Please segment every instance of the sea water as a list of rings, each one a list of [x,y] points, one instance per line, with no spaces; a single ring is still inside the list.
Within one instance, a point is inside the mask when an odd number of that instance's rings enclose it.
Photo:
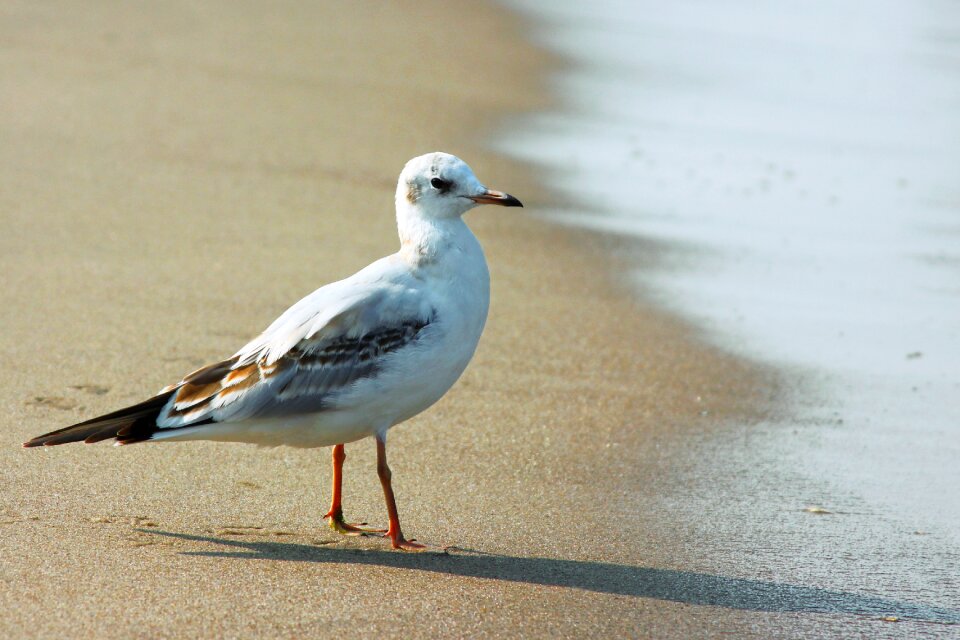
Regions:
[[[570,205],[547,214],[553,220],[664,241],[670,268],[638,270],[636,276],[655,300],[696,324],[708,339],[733,353],[778,366],[816,384],[803,385],[797,403],[808,436],[791,440],[792,454],[782,460],[799,474],[829,483],[839,493],[853,494],[872,514],[882,514],[891,534],[931,534],[939,540],[940,560],[955,561],[960,532],[960,5],[948,1],[877,0],[618,2],[511,0],[510,5],[528,15],[538,42],[560,54],[564,65],[551,79],[561,107],[516,122],[502,150],[535,164]],[[769,432],[787,434],[795,424],[774,425]]]

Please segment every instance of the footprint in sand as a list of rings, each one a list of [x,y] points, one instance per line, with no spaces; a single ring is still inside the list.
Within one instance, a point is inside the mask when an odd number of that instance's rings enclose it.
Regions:
[[[178,545],[178,541],[160,538],[148,533],[138,531],[134,531],[129,535],[123,537],[123,539],[129,546],[137,548],[143,547],[154,546],[170,547]]]
[[[72,410],[78,408],[81,404],[73,399],[60,396],[36,396],[26,402],[27,405],[64,410]],[[92,395],[104,395],[110,392],[111,388],[105,385],[86,383],[85,384],[73,385],[69,388],[79,391],[82,391]]]
[[[79,385],[72,385],[71,388],[77,390],[86,392],[95,395],[105,395],[112,389],[108,386],[95,384],[81,384]]]
[[[72,410],[79,406],[79,403],[71,399],[58,396],[36,396],[25,404],[29,405],[62,410]]]
[[[224,536],[250,536],[273,537],[294,537],[300,535],[296,532],[282,529],[267,528],[260,526],[228,526],[230,525],[213,530],[205,530],[209,533]]]
[[[135,527],[158,527],[159,523],[148,517],[144,516],[112,515],[108,516],[102,516],[92,517],[88,519],[89,523],[102,524],[125,523]]]
[[[0,525],[7,525],[30,521],[36,521],[40,519],[39,516],[24,516],[18,511],[5,507],[0,507]]]

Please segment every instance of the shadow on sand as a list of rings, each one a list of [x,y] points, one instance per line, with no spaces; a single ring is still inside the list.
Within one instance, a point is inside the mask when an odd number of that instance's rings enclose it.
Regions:
[[[415,554],[384,550],[347,549],[288,542],[239,540],[144,529],[137,529],[144,533],[200,542],[219,544],[232,549],[221,551],[187,551],[185,555],[279,561],[372,565],[477,578],[581,589],[596,592],[753,611],[846,614],[878,618],[889,616],[938,624],[960,624],[960,610],[913,603],[848,592],[675,570],[638,567],[608,563],[532,557],[518,557],[480,553],[468,550],[449,554]]]

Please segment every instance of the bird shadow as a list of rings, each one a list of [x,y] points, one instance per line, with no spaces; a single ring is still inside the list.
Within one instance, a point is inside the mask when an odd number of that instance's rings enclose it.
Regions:
[[[148,529],[137,529],[145,533],[184,540],[217,544],[232,549],[220,551],[184,551],[184,555],[223,558],[379,566],[465,577],[578,589],[594,592],[750,611],[843,614],[880,618],[895,617],[900,619],[951,625],[960,624],[960,610],[909,602],[870,595],[791,584],[730,577],[681,570],[641,567],[612,563],[492,554],[463,549],[453,553],[406,553],[397,551],[341,548],[302,543],[230,539]]]

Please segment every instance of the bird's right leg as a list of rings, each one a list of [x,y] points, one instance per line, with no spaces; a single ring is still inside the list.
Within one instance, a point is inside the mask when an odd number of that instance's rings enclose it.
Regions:
[[[365,527],[366,523],[348,523],[344,521],[341,502],[342,490],[342,468],[346,457],[344,444],[339,444],[334,446],[332,454],[333,466],[332,501],[330,510],[323,518],[329,518],[329,527],[342,534],[349,535],[380,534],[385,533],[386,530]]]

